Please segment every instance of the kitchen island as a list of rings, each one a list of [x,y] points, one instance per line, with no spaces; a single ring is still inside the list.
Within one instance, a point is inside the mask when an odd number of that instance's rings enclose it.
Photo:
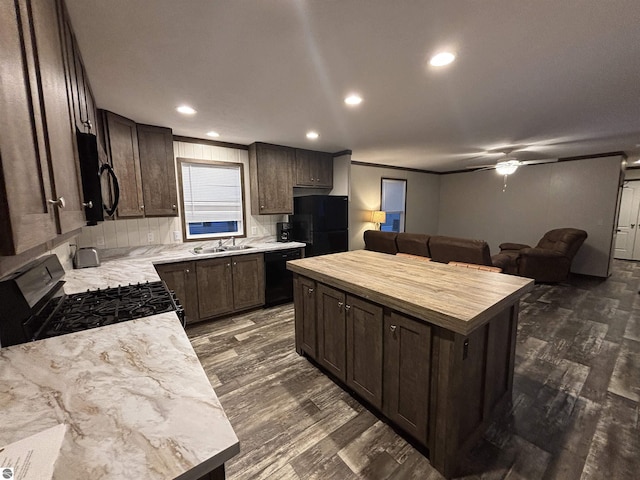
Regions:
[[[291,261],[287,265],[294,274],[294,294],[296,350],[312,359],[342,385],[353,392],[427,449],[431,464],[448,478],[458,473],[460,459],[474,445],[494,414],[506,407],[511,400],[519,301],[520,297],[532,289],[534,282],[530,279],[416,260],[375,252],[360,250]]]
[[[0,349],[0,447],[60,424],[66,424],[66,432],[54,472],[54,479],[64,480],[107,479],[172,479],[189,480],[224,478],[224,463],[239,452],[239,442],[175,313],[167,313]]]

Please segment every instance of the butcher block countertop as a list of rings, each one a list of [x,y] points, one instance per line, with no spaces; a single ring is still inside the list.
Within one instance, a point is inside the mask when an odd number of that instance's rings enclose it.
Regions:
[[[0,349],[0,447],[60,424],[66,424],[66,431],[53,476],[55,480],[118,479],[164,479],[196,480],[221,465],[239,452],[239,442],[176,315],[172,312]]]
[[[435,262],[425,262],[414,259],[365,250],[347,252],[295,260],[287,262],[287,268],[293,272],[391,308],[461,334],[467,335],[490,319],[494,315],[509,305],[516,303],[521,296],[533,289],[534,281],[528,278],[452,266]]]

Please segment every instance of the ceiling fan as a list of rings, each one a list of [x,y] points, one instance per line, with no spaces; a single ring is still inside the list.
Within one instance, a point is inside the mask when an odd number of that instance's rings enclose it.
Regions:
[[[467,166],[466,169],[477,170],[484,170],[495,169],[499,175],[509,175],[514,173],[518,167],[528,165],[557,162],[558,158],[544,158],[525,160],[518,159],[518,152],[523,152],[528,151],[525,146],[515,146],[502,148],[487,151],[482,157],[492,155],[500,155],[499,159],[494,164],[475,165]]]
[[[496,163],[492,164],[468,166],[465,168],[477,171],[495,169],[498,174],[504,176],[504,180],[503,193],[507,188],[507,177],[515,172],[521,166],[557,162],[558,158],[548,158],[525,160],[519,160],[514,153],[519,152],[524,152],[527,146],[515,146],[491,150],[487,151],[485,155],[492,155],[499,154],[500,156]]]

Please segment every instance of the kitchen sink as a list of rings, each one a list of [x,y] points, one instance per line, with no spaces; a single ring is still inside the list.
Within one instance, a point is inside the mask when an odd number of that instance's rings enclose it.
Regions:
[[[197,247],[191,250],[190,251],[190,252],[197,255],[200,254],[217,253],[225,251],[224,248],[218,247],[209,247],[205,248],[199,247],[200,248]]]
[[[245,245],[228,245],[230,246],[225,246],[217,247],[219,246],[211,247],[207,247],[205,248],[201,247],[197,247],[189,251],[196,255],[213,253],[217,253],[229,251],[236,251],[249,249],[256,248],[251,246]]]
[[[254,248],[256,248],[248,245],[228,245],[230,246],[225,246],[221,247],[223,251],[233,251],[249,249]]]

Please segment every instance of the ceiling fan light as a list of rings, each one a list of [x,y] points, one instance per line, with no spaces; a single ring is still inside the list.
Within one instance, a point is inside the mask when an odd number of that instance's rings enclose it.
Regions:
[[[510,160],[508,161],[498,162],[495,168],[498,174],[503,175],[510,175],[514,173],[517,169],[520,164],[517,160]]]

